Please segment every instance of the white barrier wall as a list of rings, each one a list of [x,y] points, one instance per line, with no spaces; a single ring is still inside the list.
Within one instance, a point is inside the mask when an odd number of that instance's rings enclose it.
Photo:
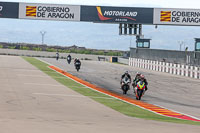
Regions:
[[[148,60],[133,58],[129,58],[129,65],[135,67],[137,67],[145,69],[157,71],[164,72],[176,75],[184,76],[193,78],[198,79],[200,79],[200,67],[192,66],[177,64],[161,62],[156,61]]]

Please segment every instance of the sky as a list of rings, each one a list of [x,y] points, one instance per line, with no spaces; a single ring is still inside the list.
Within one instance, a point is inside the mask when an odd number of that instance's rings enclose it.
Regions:
[[[199,9],[199,5],[200,1],[198,0],[162,0],[2,0],[0,1],[18,2],[38,3],[49,3],[62,4],[66,4],[83,5],[100,5],[107,6],[105,5],[112,6],[131,6],[129,7],[133,6],[150,7],[156,7],[173,8],[194,8]]]
[[[103,24],[84,22],[72,22],[54,21],[32,20],[3,19],[0,19],[0,27],[1,31],[0,38],[0,42],[19,42],[41,44],[41,36],[40,31],[46,31],[45,38],[45,44],[52,45],[70,46],[73,45],[83,46],[89,48],[105,49],[124,50],[128,50],[130,46],[135,47],[135,36],[119,36],[118,31],[118,24]],[[154,25],[143,26],[143,32],[145,37],[151,39],[151,48],[162,49],[180,50],[180,43],[183,49],[184,45],[189,47],[189,51],[194,49],[194,38],[200,37],[199,29],[200,27],[196,26],[158,26],[157,30]],[[181,0],[121,0],[0,0],[3,2],[16,2],[39,3],[66,4],[79,5],[92,5],[109,6],[132,7],[151,7],[174,8],[183,8],[198,9],[199,8],[200,1],[196,0],[185,1]]]

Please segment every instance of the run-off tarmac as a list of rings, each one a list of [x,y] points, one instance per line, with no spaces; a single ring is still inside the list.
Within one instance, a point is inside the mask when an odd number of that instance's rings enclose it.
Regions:
[[[129,117],[122,114],[96,102],[89,98],[85,97],[60,84],[56,81],[33,66],[20,57],[10,56],[0,56],[0,133],[5,133],[56,133],[54,132],[64,133],[68,132],[73,133],[87,132],[88,133],[98,133],[107,132],[111,133],[132,132],[146,132],[159,133],[161,132],[166,133],[170,132],[179,133],[189,132],[198,133],[200,130],[200,126],[195,126],[153,121]]]

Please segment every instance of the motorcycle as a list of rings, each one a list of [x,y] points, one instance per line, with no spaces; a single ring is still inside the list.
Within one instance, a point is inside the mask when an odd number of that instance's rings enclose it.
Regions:
[[[59,58],[59,53],[56,53],[56,60],[60,59]]]
[[[138,81],[134,91],[136,98],[136,100],[141,100],[141,97],[144,95],[145,91],[145,87],[146,87],[144,82],[143,81],[139,81],[139,83]]]
[[[79,71],[81,64],[81,63],[76,61],[75,64],[75,68],[78,72]]]
[[[71,62],[71,58],[69,57],[67,57],[67,61],[69,65]]]
[[[127,94],[127,92],[130,88],[130,80],[127,76],[123,78],[122,81],[122,87],[121,87],[123,91],[123,94]]]
[[[59,58],[59,56],[56,56],[56,60],[60,59]]]

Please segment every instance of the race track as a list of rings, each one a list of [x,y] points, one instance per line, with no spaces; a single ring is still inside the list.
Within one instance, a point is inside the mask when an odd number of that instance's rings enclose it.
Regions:
[[[130,132],[151,133],[168,133],[199,133],[200,127],[193,125],[180,124],[165,122],[141,119],[133,117],[129,117],[121,113],[99,103],[74,91],[58,82],[23,59],[18,56],[0,56],[0,128],[0,133],[58,133],[78,133],[82,132],[87,133],[107,133],[105,132],[114,133]],[[84,62],[84,65],[92,63],[95,66],[100,66],[98,62]],[[148,101],[150,93],[145,96],[144,100]],[[74,74],[78,74],[72,69],[73,65],[70,65],[71,69]],[[62,65],[62,60],[55,63]],[[92,69],[88,76],[94,73]],[[87,73],[81,72],[79,73],[84,75]],[[105,63],[109,66],[114,64]],[[99,73],[99,75],[104,75],[103,73]],[[118,65],[114,65],[114,67],[118,67]],[[114,80],[111,82],[118,82]],[[53,59],[52,62],[56,62]],[[117,68],[113,68],[114,71]]]
[[[132,78],[134,77],[137,71],[141,72],[145,75],[149,83],[149,89],[145,95],[142,99],[143,101],[160,106],[180,112],[200,118],[200,90],[199,85],[200,87],[200,80],[194,79],[178,76],[172,75],[165,73],[158,72],[141,69],[123,65],[108,63],[110,62],[88,61],[82,61],[82,64],[80,72],[76,72],[74,68],[73,64],[68,65],[66,60],[60,60],[56,61],[55,59],[49,58],[39,58],[58,67],[84,80],[113,92],[120,94],[122,94],[120,87],[120,83],[119,85],[121,75],[127,70],[131,73]],[[134,98],[132,88],[128,93],[128,97]]]

